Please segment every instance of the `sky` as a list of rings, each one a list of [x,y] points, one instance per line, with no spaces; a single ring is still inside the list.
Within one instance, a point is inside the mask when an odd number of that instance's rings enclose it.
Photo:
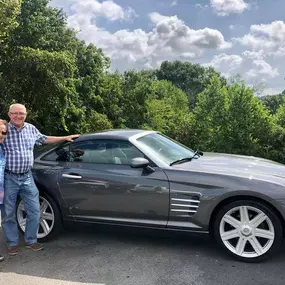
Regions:
[[[89,43],[93,43],[111,58],[111,69],[122,71],[130,69],[151,69],[159,67],[161,63],[166,60],[171,61],[176,60],[187,61],[213,67],[227,78],[240,74],[249,86],[256,86],[261,82],[264,87],[263,94],[276,94],[282,92],[285,88],[285,0],[143,0],[51,0],[50,5],[54,7],[62,8],[68,16],[68,26],[76,30],[78,38],[82,39]]]

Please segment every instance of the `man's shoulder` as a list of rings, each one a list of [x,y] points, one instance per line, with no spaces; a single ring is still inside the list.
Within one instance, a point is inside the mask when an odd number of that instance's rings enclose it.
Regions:
[[[36,128],[33,124],[26,122],[24,124],[25,127]]]
[[[36,126],[33,125],[33,124],[25,122],[24,125],[24,127],[28,129],[29,130],[37,130]]]

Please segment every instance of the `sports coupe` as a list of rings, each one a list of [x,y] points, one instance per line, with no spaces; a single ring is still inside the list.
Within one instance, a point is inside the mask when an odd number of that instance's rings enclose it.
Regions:
[[[234,257],[246,262],[260,261],[269,257],[277,251],[283,240],[285,212],[285,165],[261,158],[237,155],[195,151],[156,131],[134,130],[110,130],[81,136],[73,142],[50,146],[45,146],[35,150],[35,157],[33,171],[34,178],[40,193],[41,216],[38,237],[40,241],[50,239],[58,235],[66,222],[80,223],[118,225],[211,234],[224,249]],[[21,230],[25,232],[26,215],[23,201],[19,200],[17,208],[17,220]]]

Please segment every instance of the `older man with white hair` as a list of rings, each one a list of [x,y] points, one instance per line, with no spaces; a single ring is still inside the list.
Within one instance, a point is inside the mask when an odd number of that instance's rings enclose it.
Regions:
[[[27,216],[24,238],[27,247],[34,251],[38,251],[43,249],[42,245],[37,242],[37,235],[40,216],[39,193],[34,181],[31,171],[34,159],[33,154],[33,149],[35,145],[40,145],[68,141],[72,141],[80,135],[73,135],[61,137],[54,137],[41,134],[37,128],[33,125],[25,122],[27,114],[26,107],[20,103],[11,105],[8,113],[10,120],[8,127],[8,134],[3,144],[4,153],[6,158],[5,179],[5,185],[4,208],[2,212],[2,226],[7,242],[9,255],[16,255],[19,251],[19,241],[17,224],[16,219],[16,204],[18,195],[23,199]]]

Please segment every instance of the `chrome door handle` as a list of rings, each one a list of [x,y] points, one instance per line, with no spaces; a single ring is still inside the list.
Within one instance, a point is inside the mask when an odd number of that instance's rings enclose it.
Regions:
[[[64,174],[62,174],[62,177],[74,179],[82,179],[82,176],[78,175]]]

